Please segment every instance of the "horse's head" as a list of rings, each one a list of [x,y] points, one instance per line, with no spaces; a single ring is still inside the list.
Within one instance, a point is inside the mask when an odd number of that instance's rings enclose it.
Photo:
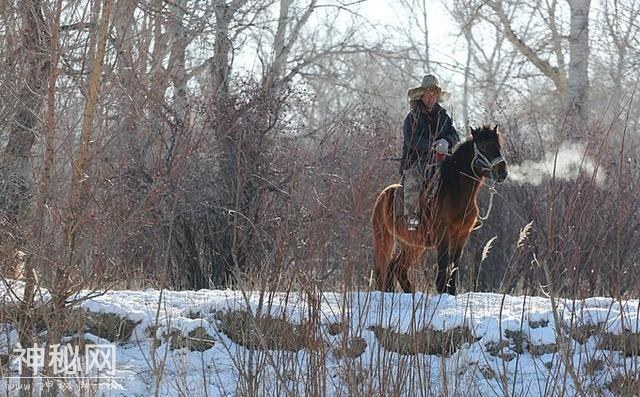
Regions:
[[[501,151],[500,137],[498,131],[498,125],[492,127],[486,125],[477,129],[471,128],[471,132],[474,144],[474,156],[472,162],[472,168],[474,173],[484,177],[491,178],[498,183],[503,182],[506,178],[508,173],[507,168],[507,164],[502,156]]]

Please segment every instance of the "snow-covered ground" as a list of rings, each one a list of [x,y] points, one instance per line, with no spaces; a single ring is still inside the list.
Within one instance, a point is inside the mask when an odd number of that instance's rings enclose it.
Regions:
[[[577,386],[587,394],[616,395],[609,391],[611,382],[638,373],[638,300],[618,301],[607,298],[559,301],[555,317],[549,298],[512,296],[484,293],[470,293],[457,296],[368,292],[250,293],[208,290],[178,292],[145,290],[141,291],[112,291],[81,303],[82,309],[94,313],[110,313],[131,320],[135,326],[131,336],[115,345],[115,370],[98,385],[93,385],[88,395],[123,396],[151,396],[158,390],[161,396],[306,395],[416,395],[497,395],[540,396],[577,394]],[[250,315],[235,317],[242,323],[230,325],[225,314],[241,312],[262,318],[268,315],[292,325],[280,337],[283,344],[269,345],[269,335],[251,331],[257,324]],[[17,396],[19,357],[12,355],[9,365],[4,367],[0,381],[0,393]],[[16,331],[5,321],[0,321],[0,354],[19,348]],[[202,331],[194,339],[207,339],[209,345],[194,351],[183,347],[171,335],[188,335],[198,329]],[[86,332],[83,337],[88,344],[113,344]],[[462,337],[448,339],[436,337],[437,331],[448,331]],[[4,287],[0,287],[0,304],[13,300]],[[70,390],[90,386],[67,380]],[[268,344],[271,350],[260,349]]]

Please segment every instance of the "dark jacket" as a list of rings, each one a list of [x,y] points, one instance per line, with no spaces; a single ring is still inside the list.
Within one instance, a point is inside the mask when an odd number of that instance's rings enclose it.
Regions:
[[[432,155],[432,147],[435,141],[441,138],[447,139],[451,148],[459,142],[459,135],[453,124],[452,120],[443,107],[436,103],[431,112],[427,111],[422,102],[418,102],[418,106],[411,110],[405,119],[403,129],[404,143],[400,172],[412,166],[417,162],[422,166],[430,164]]]

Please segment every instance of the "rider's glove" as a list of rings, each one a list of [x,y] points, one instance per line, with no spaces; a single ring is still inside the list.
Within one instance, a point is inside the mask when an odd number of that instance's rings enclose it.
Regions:
[[[433,146],[433,150],[437,153],[442,154],[448,154],[449,148],[449,144],[447,140],[443,138],[436,140]]]

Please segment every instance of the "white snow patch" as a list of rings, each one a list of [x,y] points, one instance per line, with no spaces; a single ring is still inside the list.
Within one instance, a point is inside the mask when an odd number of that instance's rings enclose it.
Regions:
[[[82,308],[91,312],[115,314],[139,323],[130,342],[117,345],[116,377],[112,383],[113,389],[102,390],[98,395],[146,396],[156,394],[156,383],[162,396],[198,395],[221,396],[243,394],[247,373],[259,376],[258,394],[284,395],[287,388],[293,395],[305,395],[316,378],[309,371],[321,362],[327,377],[322,383],[328,396],[348,395],[352,389],[354,376],[363,377],[363,385],[370,385],[369,393],[375,395],[383,392],[382,379],[404,379],[395,395],[411,395],[415,391],[408,379],[421,379],[429,385],[429,394],[438,395],[445,389],[467,395],[492,395],[502,387],[501,377],[505,376],[514,394],[526,396],[554,395],[564,391],[567,396],[576,394],[570,379],[558,383],[557,391],[549,379],[563,373],[562,352],[536,357],[528,352],[528,345],[550,345],[556,343],[556,329],[550,301],[546,298],[479,293],[470,293],[457,296],[369,292],[327,293],[311,296],[294,293],[268,293],[208,290],[173,292],[148,289],[143,291],[111,291],[81,303]],[[251,351],[232,342],[219,328],[217,312],[245,311],[284,319],[294,324],[319,323],[319,334],[325,341],[316,348],[297,351]],[[639,331],[638,300],[620,302],[605,297],[582,300],[559,300],[559,319],[572,326],[601,324],[608,332]],[[474,338],[447,357],[424,355],[408,356],[384,350],[371,329],[377,326],[400,333],[410,333],[428,328],[443,331],[464,327],[470,330]],[[583,344],[571,343],[577,374],[587,379],[584,363],[600,356],[607,367],[600,375],[590,378],[596,388],[602,389],[608,379],[628,368],[637,368],[638,359],[615,352],[598,351],[594,340]],[[202,326],[215,340],[213,347],[203,352],[192,352],[186,349],[169,350],[168,342],[155,346],[147,334],[154,329],[159,341],[174,329],[186,334]],[[507,331],[523,332],[528,342],[518,360],[505,361],[503,357],[489,355],[486,344],[508,340]],[[361,337],[367,344],[363,355],[353,359],[331,354],[331,350],[340,346],[351,337]],[[17,333],[11,327],[7,333],[0,332],[0,349],[12,349],[17,344]],[[330,336],[327,331],[330,325],[347,322],[348,331]],[[84,339],[95,344],[110,344],[105,340],[86,333]],[[516,354],[507,342],[501,350],[505,357]],[[0,393],[7,390],[9,381],[3,378],[0,382]],[[15,376],[16,358],[12,356],[10,376]],[[8,344],[3,345],[4,334],[8,335]]]

